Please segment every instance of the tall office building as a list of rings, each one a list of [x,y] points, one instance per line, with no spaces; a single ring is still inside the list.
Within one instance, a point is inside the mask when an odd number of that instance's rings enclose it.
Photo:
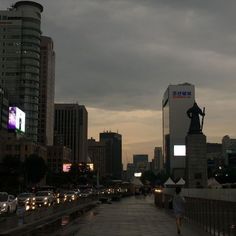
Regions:
[[[8,91],[10,106],[17,106],[26,113],[26,135],[34,141],[37,141],[38,118],[39,80],[40,58],[41,15],[42,10],[43,12],[43,7],[38,3],[30,1],[18,1],[7,10],[0,11],[0,66],[1,70],[0,77],[0,85]]]
[[[128,181],[131,181],[134,177],[135,169],[135,165],[132,163],[128,163],[127,166],[127,171],[126,176]]]
[[[153,166],[154,170],[158,172],[163,169],[163,161],[162,148],[160,147],[155,147],[154,152]]]
[[[87,112],[85,107],[77,104],[55,104],[55,111],[54,134],[54,145],[63,145],[72,149],[72,161],[76,163],[83,162],[87,162],[87,152],[85,151],[87,148],[87,133],[88,129],[87,124]],[[86,140],[83,139],[86,138]]]
[[[79,158],[80,162],[86,162],[87,164],[88,158],[88,141],[87,143],[88,135],[88,113],[84,105],[79,105]]]
[[[101,141],[96,141],[96,140],[92,138],[88,140],[88,156],[91,160],[94,165],[94,170],[98,172],[99,172],[99,176],[102,177],[106,176],[106,146],[105,142]]]
[[[236,140],[235,138],[231,138],[227,135],[225,135],[222,139],[222,155],[224,162],[225,165],[228,166],[233,167],[231,168],[236,168]]]
[[[147,170],[148,168],[148,155],[146,154],[136,154],[134,155],[133,156],[133,163],[135,167],[135,171],[138,172],[143,172]]]
[[[195,89],[193,85],[185,83],[183,84],[173,85],[169,85],[167,89],[164,94],[162,103],[163,137],[163,151],[165,168],[168,174],[172,175],[174,178],[183,177],[185,176],[185,161],[186,153],[185,138],[188,132],[190,121],[186,113],[188,109],[192,106],[195,100]]]
[[[112,132],[107,132],[100,133],[100,141],[104,141],[106,144],[106,173],[111,176],[115,179],[121,179],[122,177],[122,137],[120,134]]]
[[[9,102],[7,93],[0,87],[0,130],[7,130],[8,121],[9,107]]]
[[[38,135],[38,142],[44,145],[53,145],[54,121],[54,106],[55,84],[55,54],[53,46],[53,42],[50,37],[42,36],[41,39],[40,55],[41,53],[40,62],[40,67],[39,100],[39,112]]]

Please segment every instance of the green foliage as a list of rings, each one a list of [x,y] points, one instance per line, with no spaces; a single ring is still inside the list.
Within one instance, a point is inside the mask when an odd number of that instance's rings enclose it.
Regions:
[[[45,175],[47,168],[44,159],[36,154],[33,154],[31,155],[25,159],[24,166],[26,176],[29,183],[35,184],[39,182]]]
[[[222,184],[227,183],[236,183],[236,168],[234,168],[227,166],[229,167],[224,167],[220,170],[218,170],[214,172],[214,176],[217,181]]]
[[[150,171],[145,171],[142,175],[141,180],[143,184],[151,184],[152,186],[159,185],[163,185],[166,180],[167,180],[169,176],[163,171],[158,173],[158,174],[155,175],[152,171],[148,170]]]
[[[21,181],[23,178],[23,164],[18,156],[17,156],[8,155],[4,157],[2,163],[1,162],[0,177],[1,181],[0,182],[0,188],[4,190],[13,194],[16,194],[19,190],[21,186]]]

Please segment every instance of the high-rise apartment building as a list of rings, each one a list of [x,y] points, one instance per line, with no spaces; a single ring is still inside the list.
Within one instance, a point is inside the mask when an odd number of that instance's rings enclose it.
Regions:
[[[53,145],[54,121],[54,106],[55,84],[55,54],[53,46],[53,40],[49,37],[43,36],[41,37],[40,56],[40,67],[39,100],[39,112],[38,135],[38,142],[44,145]]]
[[[88,132],[87,121],[88,117],[86,108],[77,104],[55,104],[55,111],[54,134],[54,145],[62,145],[68,147],[72,150],[72,161],[76,163],[83,162],[87,162],[87,130]],[[83,139],[86,138],[86,140]]]
[[[9,98],[9,105],[18,107],[26,113],[26,136],[37,142],[38,118],[39,81],[40,59],[40,47],[41,25],[41,12],[43,11],[43,7],[38,3],[30,1],[18,1],[7,10],[0,11],[0,66],[1,70],[0,77],[0,84],[2,88],[8,92]]]
[[[122,175],[122,137],[120,134],[112,132],[107,132],[100,133],[100,141],[104,141],[106,144],[106,173],[111,176],[115,179],[121,179]]]
[[[164,94],[162,102],[163,138],[163,151],[165,168],[168,174],[170,174],[175,178],[184,177],[185,173],[185,163],[186,151],[185,138],[188,132],[190,121],[186,113],[189,108],[192,107],[195,100],[195,89],[193,85],[185,83],[183,84],[173,85],[169,85],[167,89]]]

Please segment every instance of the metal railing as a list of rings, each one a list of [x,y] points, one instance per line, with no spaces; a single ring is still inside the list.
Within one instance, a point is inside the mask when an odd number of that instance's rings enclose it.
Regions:
[[[236,236],[236,201],[229,201],[214,199],[209,199],[202,197],[185,196],[186,201],[185,208],[185,216],[187,220],[196,224],[201,227],[207,232],[208,232],[212,235],[217,236]],[[160,207],[167,209],[169,208],[169,202],[172,198],[173,195],[169,192],[167,193],[163,192],[155,194],[155,204]]]

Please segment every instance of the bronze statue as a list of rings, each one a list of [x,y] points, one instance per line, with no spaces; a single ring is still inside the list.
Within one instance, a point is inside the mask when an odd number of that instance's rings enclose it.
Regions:
[[[189,129],[188,134],[198,134],[202,133],[204,117],[205,115],[205,108],[203,108],[203,111],[199,108],[196,102],[194,102],[193,106],[189,109],[187,110],[187,114],[191,121]],[[202,121],[200,125],[200,120],[199,115],[203,116],[202,117]]]

